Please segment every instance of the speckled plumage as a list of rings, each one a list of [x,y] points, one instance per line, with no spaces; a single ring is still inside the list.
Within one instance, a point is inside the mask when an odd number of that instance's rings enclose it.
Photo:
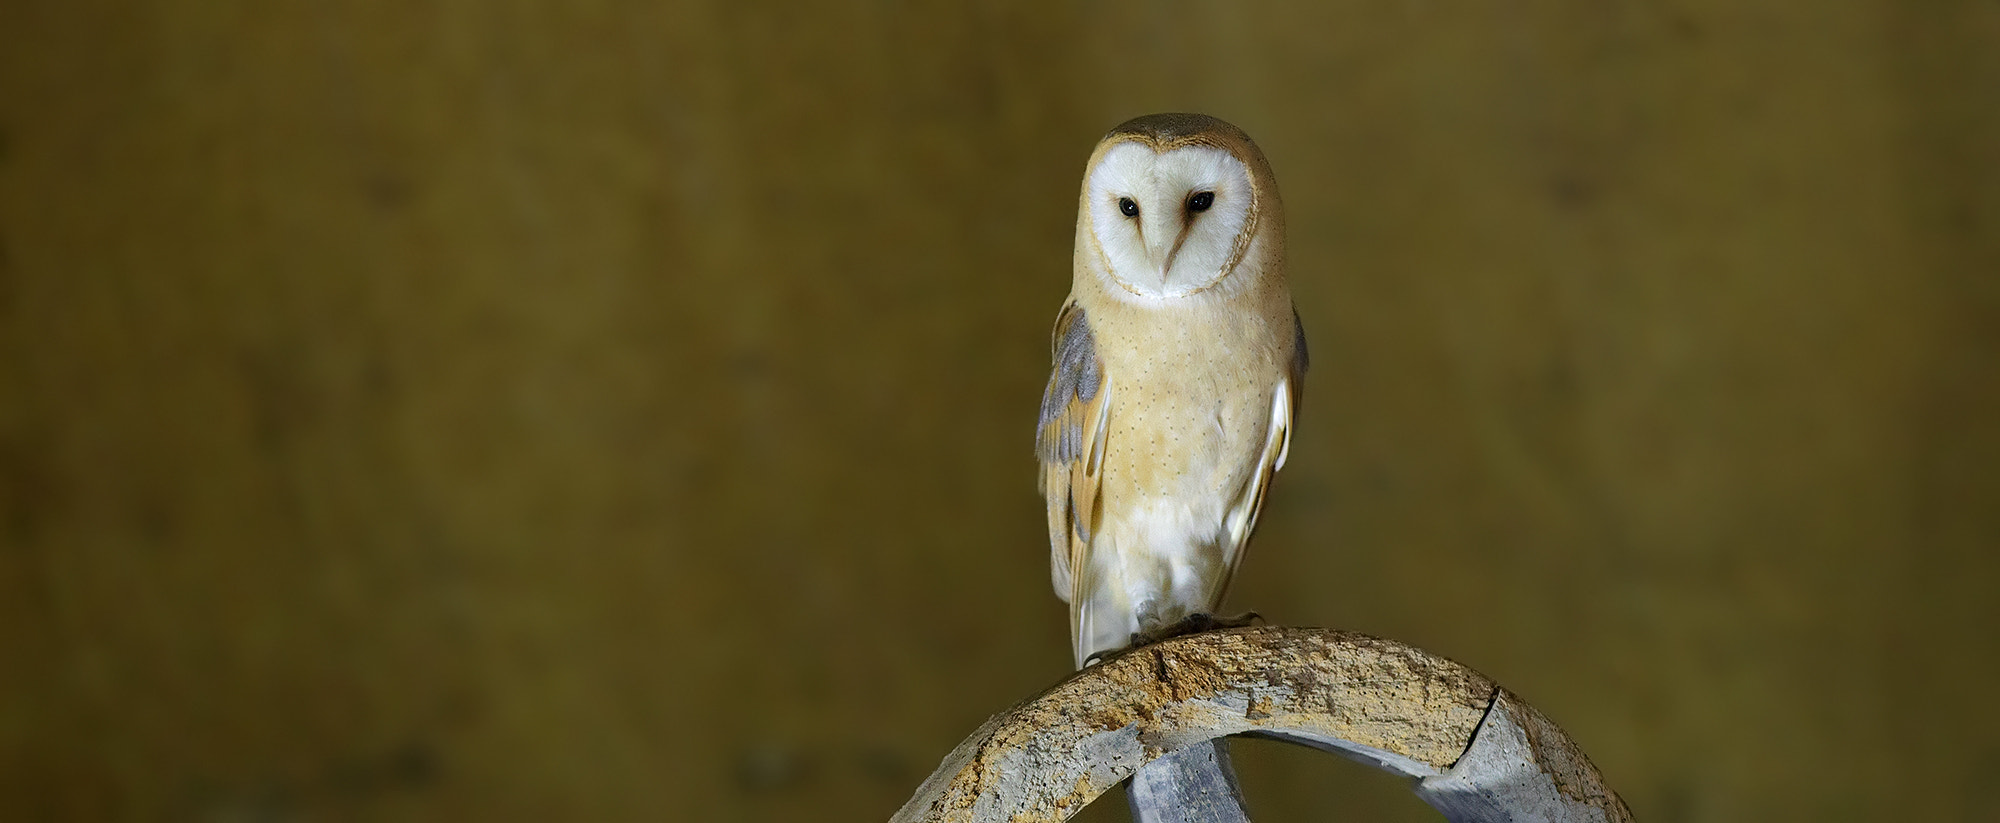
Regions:
[[[1053,583],[1070,607],[1076,661],[1126,646],[1136,633],[1158,630],[1188,615],[1216,611],[1249,538],[1272,474],[1283,464],[1306,364],[1304,340],[1284,276],[1283,210],[1262,152],[1240,130],[1212,117],[1175,114],[1135,119],[1112,130],[1091,156],[1080,201],[1073,287],[1055,325],[1053,374],[1043,400],[1037,446],[1048,509]]]

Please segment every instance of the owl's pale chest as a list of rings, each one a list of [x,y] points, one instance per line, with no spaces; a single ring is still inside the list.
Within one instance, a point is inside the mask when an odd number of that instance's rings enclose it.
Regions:
[[[1210,499],[1219,504],[1238,489],[1254,468],[1268,429],[1272,394],[1283,377],[1283,355],[1275,335],[1255,313],[1220,311],[1184,312],[1131,312],[1100,332],[1099,350],[1113,393],[1108,411],[1105,474],[1107,504],[1116,499],[1175,497],[1197,506]]]

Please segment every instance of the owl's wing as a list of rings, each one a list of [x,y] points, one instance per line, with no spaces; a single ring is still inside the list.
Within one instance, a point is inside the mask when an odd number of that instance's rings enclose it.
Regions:
[[[1065,303],[1056,320],[1052,338],[1053,370],[1040,407],[1036,449],[1041,468],[1040,489],[1046,500],[1051,552],[1052,583],[1058,596],[1072,605],[1073,630],[1079,619],[1077,604],[1085,600],[1077,594],[1086,582],[1076,574],[1089,568],[1084,553],[1096,524],[1099,485],[1111,387],[1098,356],[1085,311],[1070,300]]]
[[[1258,458],[1258,463],[1237,500],[1226,515],[1228,534],[1224,557],[1224,570],[1208,600],[1217,607],[1222,602],[1235,570],[1240,565],[1244,549],[1253,533],[1270,483],[1274,475],[1286,462],[1293,423],[1302,400],[1303,382],[1309,363],[1309,356],[1302,325],[1294,311],[1294,348],[1285,379],[1281,379],[1272,393],[1271,415],[1264,444]]]

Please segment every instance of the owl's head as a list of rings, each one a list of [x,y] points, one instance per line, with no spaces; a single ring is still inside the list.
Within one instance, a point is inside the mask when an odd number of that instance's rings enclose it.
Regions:
[[[1109,277],[1130,293],[1153,298],[1180,297],[1201,292],[1222,282],[1238,269],[1260,234],[1267,252],[1281,254],[1281,215],[1275,182],[1259,149],[1244,132],[1227,122],[1201,114],[1157,114],[1133,119],[1113,129],[1099,144],[1086,171],[1079,216]]]

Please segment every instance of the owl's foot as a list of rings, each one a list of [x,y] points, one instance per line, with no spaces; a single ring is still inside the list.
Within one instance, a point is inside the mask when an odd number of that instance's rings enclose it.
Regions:
[[[1263,618],[1255,612],[1246,612],[1238,615],[1221,616],[1204,613],[1192,614],[1166,626],[1131,635],[1128,644],[1122,648],[1099,651],[1086,658],[1083,667],[1088,667],[1141,647],[1172,638],[1215,630],[1247,627],[1261,623]]]
[[[1220,629],[1239,628],[1255,625],[1263,619],[1256,612],[1246,612],[1238,615],[1221,616],[1204,613],[1191,614],[1172,624],[1157,629],[1133,634],[1130,647],[1137,647],[1176,637]]]
[[[1261,615],[1253,611],[1228,616],[1210,615],[1196,615],[1196,617],[1205,617],[1211,622],[1209,628],[1219,629],[1230,628],[1241,628],[1257,625],[1263,622]]]

